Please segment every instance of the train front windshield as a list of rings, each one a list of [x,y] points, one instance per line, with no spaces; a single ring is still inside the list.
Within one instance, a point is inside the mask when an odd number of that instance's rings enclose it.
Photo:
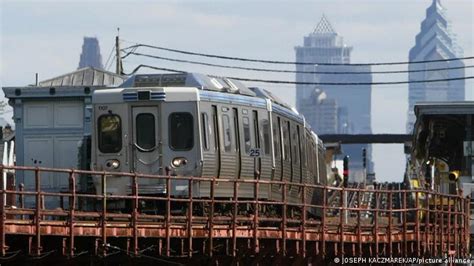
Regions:
[[[193,149],[194,142],[193,138],[194,134],[193,129],[193,116],[189,113],[172,113],[169,118],[170,142],[170,148],[174,150],[181,151],[185,151]]]
[[[120,116],[112,114],[104,115],[99,117],[98,122],[99,125],[98,130],[98,146],[99,150],[103,153],[116,153],[120,151],[122,147],[122,130]]]

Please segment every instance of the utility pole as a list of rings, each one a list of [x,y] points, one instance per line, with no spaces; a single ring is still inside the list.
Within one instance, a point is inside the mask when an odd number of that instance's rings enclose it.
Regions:
[[[122,63],[120,50],[119,35],[120,28],[117,28],[117,35],[115,40],[116,52],[116,74],[121,75],[122,75]]]

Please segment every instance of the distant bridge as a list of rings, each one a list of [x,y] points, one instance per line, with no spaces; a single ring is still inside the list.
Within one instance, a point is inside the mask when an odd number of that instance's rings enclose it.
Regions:
[[[411,142],[413,136],[410,134],[328,134],[326,135],[321,135],[319,136],[324,142],[329,143],[338,142],[344,144],[357,144],[374,143],[378,143],[393,144],[398,143],[402,144],[407,142]]]

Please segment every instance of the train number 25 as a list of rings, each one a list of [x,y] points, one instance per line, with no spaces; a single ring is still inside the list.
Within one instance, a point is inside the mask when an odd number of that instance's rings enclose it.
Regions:
[[[251,148],[249,154],[250,157],[259,157],[261,156],[261,152],[259,148]]]

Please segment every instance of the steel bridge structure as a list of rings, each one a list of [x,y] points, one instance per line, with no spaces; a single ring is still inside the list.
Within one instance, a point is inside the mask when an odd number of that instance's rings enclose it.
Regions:
[[[263,265],[292,263],[296,265],[332,261],[343,256],[364,257],[445,257],[467,258],[469,254],[469,199],[458,195],[445,194],[424,190],[408,190],[397,187],[378,186],[374,187],[332,187],[319,185],[260,180],[195,177],[157,176],[134,173],[100,172],[79,170],[13,166],[0,166],[0,173],[23,171],[34,179],[34,187],[26,188],[20,184],[16,186],[9,182],[7,188],[0,181],[0,264],[32,260],[47,260],[53,258],[69,261],[79,260],[85,257],[103,260],[118,256],[124,256],[132,260],[149,260],[171,265],[194,262],[209,264],[230,264],[239,265],[250,262]],[[168,193],[163,195],[138,195],[139,185],[142,179],[162,179],[169,193],[174,180],[188,181],[187,195],[193,195],[193,183],[209,183],[210,194],[209,198],[173,197]],[[69,179],[69,188],[63,191],[47,192],[42,189],[42,176],[57,172]],[[106,192],[108,178],[130,178],[131,193],[126,195],[110,195]],[[79,191],[77,182],[79,175],[88,175],[101,181],[102,191],[94,193]],[[268,201],[260,196],[262,190],[269,189],[277,186],[281,194],[281,201]],[[214,191],[223,183],[232,184],[233,194],[225,198],[215,198]],[[240,198],[239,186],[253,186],[254,198]],[[117,200],[125,201],[129,207],[128,212],[113,210],[110,206]],[[290,187],[298,187],[300,200],[293,202],[287,200]],[[321,201],[319,205],[309,204],[307,199],[311,194],[316,190]],[[145,201],[154,203],[157,207],[155,212],[146,211],[142,207]],[[58,206],[45,206],[45,197],[57,198]],[[310,209],[314,210],[319,215],[311,215]]]

